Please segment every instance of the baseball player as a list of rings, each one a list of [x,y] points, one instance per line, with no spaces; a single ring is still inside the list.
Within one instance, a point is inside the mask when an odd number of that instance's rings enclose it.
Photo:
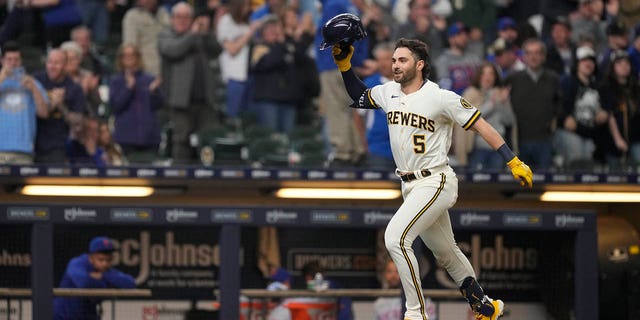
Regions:
[[[472,265],[455,243],[448,209],[456,203],[458,188],[456,175],[448,164],[447,153],[451,144],[453,126],[458,125],[474,131],[484,138],[504,158],[514,177],[524,186],[532,186],[532,170],[514,154],[494,128],[483,119],[478,110],[452,91],[442,89],[436,84],[427,80],[429,70],[427,45],[422,41],[402,39],[397,40],[392,60],[393,81],[368,89],[352,70],[350,60],[354,50],[348,43],[366,35],[359,32],[361,25],[358,17],[341,17],[337,26],[330,21],[322,28],[329,29],[335,27],[345,31],[339,36],[327,29],[325,41],[332,45],[334,60],[342,74],[343,80],[348,93],[355,102],[351,107],[381,109],[386,112],[392,153],[397,167],[395,172],[402,181],[403,203],[390,221],[385,232],[385,245],[397,267],[406,298],[405,320],[427,320],[427,314],[416,257],[412,249],[413,240],[419,236],[441,265],[445,267],[469,303],[478,320],[494,320],[503,314],[504,304],[501,300],[493,300],[486,296],[478,283]]]
[[[113,239],[106,237],[100,236],[92,239],[89,245],[89,249],[88,253],[77,256],[71,259],[67,266],[59,287],[64,288],[116,288],[129,289],[136,288],[135,280],[132,276],[112,267],[113,252],[115,251]],[[53,302],[54,312],[54,320],[80,319],[89,320],[98,320],[102,318],[99,311],[98,306],[100,303],[100,299],[88,297],[56,297]]]

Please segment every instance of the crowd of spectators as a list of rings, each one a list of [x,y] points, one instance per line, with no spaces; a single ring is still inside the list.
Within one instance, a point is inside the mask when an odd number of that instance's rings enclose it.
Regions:
[[[78,163],[102,166],[157,162],[161,143],[172,145],[166,157],[178,164],[197,164],[198,134],[214,128],[226,127],[240,130],[252,124],[286,136],[301,127],[316,127],[324,141],[327,166],[367,166],[393,169],[384,114],[347,108],[352,102],[343,87],[340,74],[328,50],[320,50],[321,26],[336,14],[350,12],[360,16],[369,37],[354,44],[353,68],[370,86],[388,81],[392,74],[390,59],[395,41],[401,37],[422,39],[430,46],[430,80],[457,93],[479,108],[486,119],[505,137],[518,156],[538,170],[563,169],[631,168],[640,165],[640,4],[630,0],[561,0],[557,1],[457,0],[156,0],[8,0],[0,12],[0,45],[2,49],[0,80],[0,163]],[[475,170],[500,170],[503,166],[489,147],[470,133],[456,130],[450,154],[450,164]],[[23,65],[23,53],[36,47],[42,57]]]

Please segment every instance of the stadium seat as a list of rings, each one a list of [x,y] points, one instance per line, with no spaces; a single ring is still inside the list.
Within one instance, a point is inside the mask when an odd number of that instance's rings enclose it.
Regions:
[[[289,163],[289,154],[291,149],[288,137],[286,135],[277,133],[272,133],[248,139],[248,146],[249,158],[253,165],[258,166],[287,166]]]
[[[242,135],[237,129],[230,125],[225,125],[212,128],[198,133],[198,153],[201,163],[205,165],[220,164],[244,164],[247,158],[246,151],[246,143]]]

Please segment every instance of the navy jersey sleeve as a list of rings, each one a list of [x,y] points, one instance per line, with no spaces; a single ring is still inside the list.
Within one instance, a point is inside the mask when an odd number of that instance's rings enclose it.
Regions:
[[[348,69],[350,70],[341,73],[346,88],[349,95],[354,102],[350,107],[358,108],[371,109],[375,109],[379,108],[375,103],[371,96],[371,89],[369,88],[360,80],[352,69]]]

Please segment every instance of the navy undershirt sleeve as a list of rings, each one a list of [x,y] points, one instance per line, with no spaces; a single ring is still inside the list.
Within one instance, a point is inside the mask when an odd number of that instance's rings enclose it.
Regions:
[[[373,100],[367,98],[369,89],[367,87],[358,77],[353,70],[354,69],[350,69],[344,72],[341,72],[344,84],[347,91],[350,96],[354,102],[350,107],[359,108],[363,108],[372,109],[379,108],[371,101]]]

